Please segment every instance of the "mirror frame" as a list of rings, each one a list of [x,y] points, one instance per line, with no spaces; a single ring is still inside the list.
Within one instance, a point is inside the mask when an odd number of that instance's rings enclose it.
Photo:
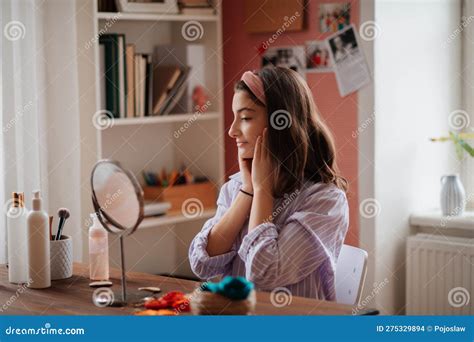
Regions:
[[[133,173],[123,168],[118,161],[107,159],[102,159],[95,164],[91,173],[91,179],[90,179],[92,194],[92,200],[95,212],[98,213],[98,219],[107,231],[113,234],[122,235],[130,235],[134,233],[144,218],[144,195],[143,190]],[[128,176],[134,188],[139,204],[139,215],[135,224],[133,227],[125,227],[115,220],[103,210],[103,208],[99,205],[93,183],[94,175],[97,168],[103,164],[111,164],[118,168],[122,172]],[[115,231],[110,228],[109,224],[122,231],[121,233]]]

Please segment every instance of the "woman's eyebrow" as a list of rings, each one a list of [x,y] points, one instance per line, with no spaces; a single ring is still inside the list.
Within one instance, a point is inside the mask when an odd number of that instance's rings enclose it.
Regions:
[[[242,112],[243,111],[251,111],[255,112],[255,110],[249,107],[243,107],[239,109],[235,112],[238,114]]]

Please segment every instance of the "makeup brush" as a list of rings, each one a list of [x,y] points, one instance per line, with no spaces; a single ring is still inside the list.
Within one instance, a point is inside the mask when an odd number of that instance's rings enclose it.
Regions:
[[[49,239],[52,240],[53,238],[52,230],[53,218],[54,218],[53,216],[49,216]]]
[[[59,220],[59,224],[58,229],[55,240],[60,240],[64,224],[65,224],[66,219],[70,217],[70,213],[68,209],[66,208],[60,208],[58,211]]]

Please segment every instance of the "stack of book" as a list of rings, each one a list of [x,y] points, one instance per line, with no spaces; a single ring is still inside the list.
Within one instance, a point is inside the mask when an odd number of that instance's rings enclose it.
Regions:
[[[128,118],[158,115],[167,115],[175,108],[187,88],[187,83],[191,68],[177,61],[173,64],[161,63],[159,59],[152,58],[152,54],[136,53],[134,44],[126,44],[125,34],[104,34],[99,38],[100,58],[101,92],[101,108],[111,112],[114,118]]]
[[[180,9],[180,13],[187,15],[211,15],[215,14],[215,11],[212,0],[179,0],[178,4]]]

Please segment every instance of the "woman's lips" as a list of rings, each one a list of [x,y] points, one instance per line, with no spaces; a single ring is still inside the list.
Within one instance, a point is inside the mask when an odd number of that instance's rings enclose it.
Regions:
[[[241,147],[247,143],[245,142],[238,142],[236,143],[238,147]]]

